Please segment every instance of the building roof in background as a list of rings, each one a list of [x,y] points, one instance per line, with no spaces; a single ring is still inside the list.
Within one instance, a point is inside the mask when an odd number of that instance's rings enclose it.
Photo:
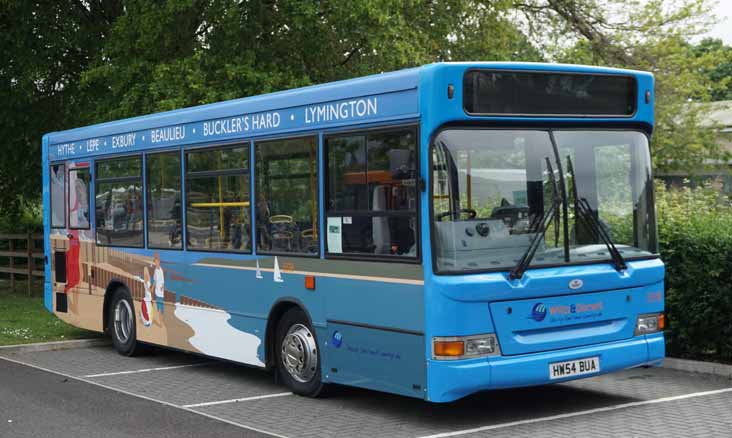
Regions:
[[[732,132],[732,100],[723,101],[711,102],[703,105],[709,108],[709,113],[703,115],[702,126],[713,127],[719,126],[722,132]]]

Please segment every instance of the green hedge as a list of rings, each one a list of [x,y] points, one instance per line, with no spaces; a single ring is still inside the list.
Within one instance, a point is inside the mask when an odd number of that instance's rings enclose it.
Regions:
[[[666,265],[666,278],[667,352],[669,356],[732,362],[732,256],[732,208],[728,197],[720,195],[718,190],[710,187],[669,189],[659,182],[656,186],[656,199],[659,239],[661,254]]]

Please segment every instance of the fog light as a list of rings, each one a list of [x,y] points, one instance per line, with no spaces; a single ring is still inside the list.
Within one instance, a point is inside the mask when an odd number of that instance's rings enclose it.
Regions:
[[[638,316],[635,332],[635,336],[643,335],[658,332],[664,329],[665,323],[665,319],[663,314],[646,314]]]
[[[480,335],[457,337],[437,337],[433,338],[433,359],[444,360],[450,360],[474,358],[500,354],[497,340],[494,334],[488,334],[484,335]]]

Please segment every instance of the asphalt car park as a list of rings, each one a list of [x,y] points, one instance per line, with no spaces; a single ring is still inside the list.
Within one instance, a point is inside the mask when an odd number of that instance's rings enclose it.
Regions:
[[[294,395],[274,381],[272,374],[260,370],[180,352],[157,350],[140,357],[130,358],[120,356],[110,346],[53,351],[21,352],[0,351],[0,365],[28,368],[85,384],[97,391],[127,395],[179,411],[189,422],[219,422],[227,427],[235,427],[246,436],[308,437],[453,437],[576,436],[611,437],[664,435],[673,436],[730,436],[732,429],[732,381],[721,377],[660,368],[642,368],[566,383],[537,387],[485,392],[448,404],[434,404],[415,399],[353,388],[338,387],[326,398],[310,399]],[[156,418],[144,416],[129,420],[143,425]],[[188,427],[174,422],[167,427]],[[0,436],[4,436],[3,427],[0,423]],[[55,421],[40,417],[37,421]]]

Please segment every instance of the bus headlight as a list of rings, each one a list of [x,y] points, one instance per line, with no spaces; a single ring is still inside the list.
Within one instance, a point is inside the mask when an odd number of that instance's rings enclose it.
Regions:
[[[437,360],[449,360],[466,359],[489,356],[500,355],[500,349],[495,334],[480,335],[457,337],[434,337],[432,357]]]
[[[655,314],[646,314],[638,316],[635,331],[635,336],[643,335],[657,332],[662,331],[665,327],[665,319],[664,314],[660,313]]]

